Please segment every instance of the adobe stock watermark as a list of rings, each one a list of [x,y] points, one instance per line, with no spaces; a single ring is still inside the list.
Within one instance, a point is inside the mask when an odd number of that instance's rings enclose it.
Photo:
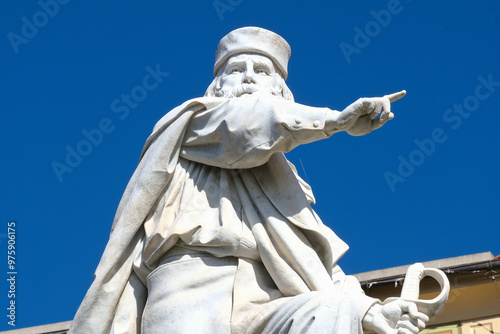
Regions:
[[[489,98],[500,86],[500,81],[493,81],[493,73],[486,76],[479,75],[477,78],[478,83],[474,89],[474,93],[464,98],[461,104],[454,103],[452,107],[445,110],[442,117],[448,128],[438,127],[434,128],[426,138],[422,139],[416,139],[413,141],[415,148],[408,154],[398,156],[399,165],[394,172],[389,170],[384,172],[384,177],[391,191],[394,192],[397,184],[403,183],[415,172],[416,168],[422,165],[436,150],[438,145],[444,143],[448,138],[447,131],[453,130],[454,131],[460,128],[464,120],[470,117],[473,112],[477,111],[480,106],[481,102]]]
[[[370,14],[373,19],[369,21],[364,25],[363,29],[356,25],[353,29],[355,33],[352,44],[343,41],[338,45],[349,65],[352,61],[352,54],[358,54],[370,44],[372,40],[380,34],[383,28],[386,28],[391,23],[393,15],[398,15],[403,11],[404,7],[401,5],[400,0],[389,0],[387,4],[386,9],[382,9],[378,11],[372,10],[371,9]]]
[[[220,20],[220,21],[224,21],[224,13],[229,11],[230,12],[231,12],[239,5],[244,1],[242,0],[214,0],[212,3],[215,10]]]
[[[83,162],[84,157],[89,156],[93,151],[97,147],[103,142],[105,135],[113,132],[116,127],[116,123],[110,117],[105,117],[100,120],[95,128],[88,130],[84,128],[81,132],[83,139],[73,146],[69,145],[65,146],[66,154],[64,162],[52,161],[51,166],[59,182],[64,180],[63,176],[70,173]],[[150,92],[159,86],[170,73],[164,72],[160,69],[160,63],[153,68],[147,65],[145,69],[147,73],[143,78],[141,83],[135,86],[127,93],[122,93],[119,98],[114,99],[110,105],[111,112],[117,115],[118,119],[122,121],[126,119],[130,114],[131,110],[136,109],[140,102],[144,101]]]
[[[7,248],[7,275],[8,289],[7,296],[9,301],[7,311],[8,324],[15,327],[16,325],[16,292],[17,290],[16,285],[18,272],[16,250],[17,252],[18,247],[16,243],[16,235],[17,227],[15,221],[9,221],[7,224],[8,243]]]
[[[17,34],[11,31],[6,35],[15,53],[19,53],[19,46],[23,44],[27,44],[30,40],[37,36],[39,30],[47,25],[50,19],[55,17],[60,12],[60,5],[68,4],[70,0],[41,0],[37,2],[40,10],[34,13],[30,19],[25,16],[21,17],[22,24],[20,30],[20,34]]]

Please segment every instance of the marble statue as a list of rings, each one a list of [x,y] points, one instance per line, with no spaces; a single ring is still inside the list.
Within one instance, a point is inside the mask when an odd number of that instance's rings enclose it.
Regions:
[[[281,36],[262,28],[246,27],[232,31],[221,40],[217,49],[214,70],[215,78],[204,96],[187,101],[165,115],[157,124],[145,144],[140,161],[119,204],[107,246],[95,273],[94,281],[75,316],[70,333],[361,333],[418,333],[430,318],[417,308],[417,303],[400,297],[385,303],[366,296],[355,278],[344,274],[336,263],[349,247],[320,221],[311,206],[315,199],[310,188],[283,154],[298,146],[331,137],[334,133],[345,131],[354,136],[366,135],[392,119],[391,103],[404,96],[405,91],[377,98],[362,98],[340,111],[297,104],[286,84],[290,46]]]

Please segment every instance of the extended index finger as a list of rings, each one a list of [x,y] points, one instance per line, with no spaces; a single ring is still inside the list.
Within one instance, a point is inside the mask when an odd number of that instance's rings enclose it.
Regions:
[[[406,94],[406,90],[402,90],[402,91],[395,93],[383,96],[386,97],[387,97],[391,103],[396,101],[405,96]]]

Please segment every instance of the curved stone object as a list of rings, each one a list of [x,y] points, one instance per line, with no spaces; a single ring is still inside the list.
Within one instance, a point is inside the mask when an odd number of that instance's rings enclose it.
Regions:
[[[450,290],[450,283],[445,273],[439,269],[431,268],[424,268],[421,263],[416,263],[408,268],[408,269],[403,286],[401,297],[392,297],[385,300],[383,304],[393,301],[397,299],[401,299],[415,303],[419,311],[431,317],[437,314],[443,307],[447,301]],[[425,276],[429,276],[435,279],[439,284],[441,288],[440,294],[436,297],[430,300],[419,299],[419,288],[420,282]]]

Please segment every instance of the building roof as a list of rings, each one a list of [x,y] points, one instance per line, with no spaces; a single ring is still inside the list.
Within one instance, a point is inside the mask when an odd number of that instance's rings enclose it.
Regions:
[[[422,262],[425,268],[435,268],[443,270],[446,274],[453,270],[451,269],[469,266],[484,263],[497,262],[495,261],[499,258],[494,256],[491,252],[484,252],[475,254],[456,257],[438,260]],[[353,275],[362,283],[369,281],[381,281],[386,279],[402,277],[405,275],[407,270],[410,265],[405,265],[396,267],[360,273]]]

